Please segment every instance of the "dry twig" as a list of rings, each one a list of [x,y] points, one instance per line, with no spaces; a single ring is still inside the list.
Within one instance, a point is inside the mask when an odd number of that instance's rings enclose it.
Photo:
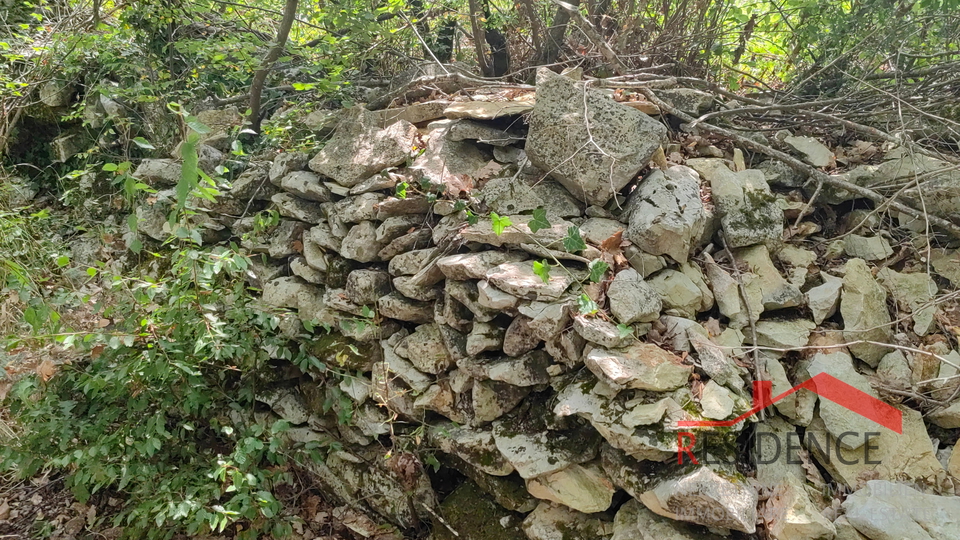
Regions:
[[[879,204],[886,204],[891,208],[918,219],[927,219],[932,224],[944,230],[954,237],[960,240],[960,227],[949,221],[939,217],[930,215],[923,211],[887,198],[873,190],[866,188],[827,174],[785,153],[750,139],[726,129],[703,122],[698,126],[705,131],[732,139],[736,143],[748,149],[771,157],[783,162],[792,168],[811,177],[820,184],[827,184],[854,193],[860,197],[869,199]],[[659,106],[663,110],[689,123],[695,120],[692,116],[676,108],[657,97],[655,92],[647,87],[638,89],[650,101]]]

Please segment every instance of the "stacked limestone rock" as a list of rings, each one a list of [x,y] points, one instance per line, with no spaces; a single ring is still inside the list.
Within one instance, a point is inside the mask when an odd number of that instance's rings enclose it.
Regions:
[[[853,257],[833,275],[816,271],[817,253],[781,242],[788,199],[771,191],[766,179],[790,177],[774,164],[761,171],[719,158],[695,158],[674,166],[664,161],[635,180],[667,140],[662,123],[572,79],[540,71],[535,102],[420,104],[398,114],[345,110],[333,137],[315,156],[281,153],[270,166],[252,166],[233,186],[234,201],[268,201],[283,217],[267,240],[246,242],[250,250],[270,256],[257,270],[266,304],[296,312],[283,325],[291,336],[303,336],[302,323],[317,331],[300,345],[344,378],[338,387],[317,370],[260,398],[294,426],[291,438],[342,445],[311,469],[330,498],[348,507],[376,514],[405,529],[433,519],[436,538],[449,537],[448,526],[467,538],[684,538],[711,538],[730,530],[752,535],[760,519],[772,539],[854,538],[873,527],[862,496],[840,517],[816,492],[823,480],[803,449],[791,449],[747,479],[738,469],[737,437],[743,425],[714,431],[694,452],[722,463],[677,466],[677,421],[732,419],[751,408],[748,345],[763,346],[756,372],[773,381],[774,396],[817,373],[827,372],[874,397],[878,395],[857,366],[909,384],[938,370],[927,358],[869,344],[829,348],[845,340],[891,341],[888,291],[922,334],[932,331],[933,309],[923,306],[938,290],[928,275],[882,271],[875,278],[867,261],[875,254],[869,245],[847,243]],[[873,455],[882,465],[845,465],[809,449],[834,480],[856,490],[867,480],[922,480],[942,487],[950,483],[918,412],[904,408],[904,434],[892,433],[804,390],[780,402],[756,429],[783,435],[801,426],[826,440],[847,431],[883,431]],[[410,440],[471,479],[440,505]],[[600,259],[610,266],[597,283],[587,278],[591,262]],[[785,351],[808,345],[812,337],[821,350],[800,356]],[[842,447],[853,454],[862,444],[845,437]],[[578,235],[586,244],[571,250],[564,240]],[[511,223],[498,232],[489,212]],[[253,228],[249,218],[233,225],[235,232]],[[551,264],[549,276],[533,266],[539,260]],[[834,330],[813,333],[826,320]],[[427,123],[443,110],[450,118]],[[532,214],[543,208],[547,224]]]

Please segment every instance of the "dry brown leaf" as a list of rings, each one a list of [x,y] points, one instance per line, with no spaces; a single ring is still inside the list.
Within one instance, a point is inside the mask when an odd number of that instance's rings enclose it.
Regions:
[[[298,253],[302,253],[303,251],[303,244],[301,241],[297,240],[292,242],[292,246],[293,250]]]
[[[691,393],[695,399],[700,399],[705,385],[699,380],[694,380],[691,384]]]
[[[104,328],[110,325],[112,322],[110,319],[102,318],[98,320],[97,326],[100,328]]]
[[[105,349],[105,345],[99,344],[92,348],[90,355],[91,360],[95,360],[102,354]]]
[[[445,182],[447,186],[447,194],[456,199],[462,193],[468,193],[475,187],[474,182],[469,176],[465,174],[459,175],[450,175]]]
[[[612,254],[618,253],[621,249],[623,230],[619,230],[601,243],[600,247],[602,251],[608,252]]]
[[[495,161],[491,160],[485,165],[476,171],[475,178],[479,180],[491,177],[497,173],[503,168],[500,164]]]
[[[422,470],[422,466],[419,460],[414,454],[408,453],[402,453],[395,456],[388,460],[387,464],[399,478],[400,482],[408,489],[413,489],[417,484],[417,480]]]
[[[56,364],[50,359],[45,359],[38,365],[37,369],[37,373],[42,379],[45,382],[52,378],[56,374],[57,368]]]
[[[719,336],[722,332],[719,321],[715,318],[711,317],[702,325],[707,331],[710,336]]]
[[[792,504],[790,504],[791,500],[787,495],[787,488],[782,485],[777,485],[762,506],[760,514],[766,524],[768,529],[773,527],[775,523],[783,520],[791,509]]]
[[[807,450],[800,448],[798,451],[798,457],[801,461],[801,465],[805,472],[806,478],[811,484],[818,487],[822,487],[824,484],[822,476],[814,463],[813,463]]]
[[[306,499],[304,506],[304,510],[307,516],[311,519],[316,515],[318,510],[320,506],[321,500],[318,496],[314,495],[309,495]]]
[[[8,394],[10,389],[12,388],[12,382],[8,381],[0,382],[0,402],[3,402]],[[1,516],[0,519],[4,519]]]

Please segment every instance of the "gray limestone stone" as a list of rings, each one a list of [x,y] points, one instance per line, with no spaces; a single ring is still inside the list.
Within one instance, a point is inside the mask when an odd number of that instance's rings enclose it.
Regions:
[[[658,319],[662,308],[662,302],[658,292],[651,285],[647,284],[636,270],[629,268],[619,272],[609,286],[607,292],[607,296],[612,313],[620,323],[629,325],[638,322],[651,322]]]
[[[597,90],[585,88],[583,84],[555,74],[546,68],[540,68],[537,73],[537,101],[529,121],[530,129],[525,149],[532,163],[561,183],[575,196],[591,204],[603,205],[644,167],[665,138],[666,130],[664,126],[637,110],[615,103]]]
[[[891,318],[886,306],[887,293],[876,281],[866,263],[861,259],[852,259],[847,262],[843,283],[840,309],[844,322],[844,339],[851,341],[865,341],[888,342],[892,336]],[[854,356],[874,367],[890,349],[869,343],[856,343],[848,346]]]
[[[871,480],[861,489],[850,495],[843,503],[846,519],[862,534],[871,540],[898,540],[908,538],[912,540],[946,540],[960,537],[960,498],[927,494],[922,493],[905,484],[882,480]]]
[[[803,159],[815,167],[829,167],[835,165],[835,157],[832,151],[813,137],[803,136],[789,136],[784,138],[783,142],[803,156]]]
[[[309,171],[294,171],[284,176],[280,181],[280,188],[306,200],[321,202],[328,202],[332,200],[332,195],[330,191],[322,182],[319,176]]]
[[[707,526],[736,530],[752,534],[756,529],[758,495],[755,489],[744,481],[725,475],[721,476],[704,465],[694,471],[678,478],[662,482],[655,488],[641,495],[640,500],[653,512],[682,521],[687,521]]]
[[[285,152],[278,155],[273,161],[269,173],[269,179],[274,185],[279,186],[282,178],[292,172],[306,169],[308,160],[308,156],[304,153],[300,152]]]
[[[694,170],[684,166],[674,166],[664,171],[654,170],[643,179],[628,200],[626,212],[629,223],[625,237],[643,250],[654,255],[667,255],[679,262],[686,262],[691,249],[700,241],[707,219],[700,195],[699,177]]]
[[[388,273],[384,271],[365,269],[358,269],[350,272],[347,276],[345,287],[346,294],[349,300],[356,304],[360,305],[375,304],[380,297],[390,292],[390,277]]]
[[[310,169],[334,180],[342,186],[352,187],[387,168],[402,164],[409,156],[415,141],[417,129],[407,121],[400,121],[384,129],[380,129],[376,114],[367,111],[360,106],[342,112],[340,124],[333,136],[309,163]]]
[[[784,216],[767,184],[763,172],[753,169],[737,172],[731,171],[721,159],[708,159],[698,158],[686,162],[709,181],[712,191],[712,198],[720,214],[720,221],[728,244],[730,248],[743,247],[768,242],[779,242],[782,236]]]
[[[635,343],[627,348],[610,350],[596,347],[585,356],[585,364],[601,381],[614,388],[621,389],[626,388],[657,391],[670,391],[685,385],[692,370],[692,366],[682,364],[680,358],[651,343]]]

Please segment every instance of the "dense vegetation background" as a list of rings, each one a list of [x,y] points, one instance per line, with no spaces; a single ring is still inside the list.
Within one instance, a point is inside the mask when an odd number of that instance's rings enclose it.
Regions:
[[[315,110],[368,101],[410,66],[441,62],[496,83],[530,84],[536,66],[582,67],[586,76],[670,75],[745,103],[778,104],[784,108],[762,118],[770,132],[810,120],[790,116],[789,105],[801,103],[833,118],[822,130],[833,137],[849,123],[934,149],[957,149],[960,113],[960,0],[764,0],[569,0],[448,0],[232,1],[144,0],[132,2],[0,0],[0,176],[4,181],[0,219],[0,282],[6,299],[0,311],[8,379],[0,379],[0,400],[5,400],[0,469],[10,480],[46,472],[58,475],[81,503],[106,490],[123,500],[112,518],[133,539],[230,530],[240,537],[288,534],[296,519],[283,511],[300,461],[321,458],[335,443],[291,446],[283,442],[284,422],[266,426],[237,420],[254,407],[254,395],[272,376],[272,359],[286,359],[338,382],[344,369],[294,346],[280,333],[278,316],[253,304],[246,279],[254,263],[234,244],[207,245],[204,226],[193,218],[196,205],[212,203],[250,156],[273,149],[312,149],[321,143],[313,132],[298,130],[291,119]],[[138,158],[166,156],[178,146],[184,161],[168,241],[160,245],[138,237],[135,206],[155,193],[130,174]],[[210,130],[195,113],[234,104],[248,121],[234,139],[230,161],[211,176],[198,169],[197,139]],[[75,246],[94,236],[113,248],[77,257]],[[277,216],[259,215],[251,236]],[[77,149],[58,152],[61,147],[73,140]]]

